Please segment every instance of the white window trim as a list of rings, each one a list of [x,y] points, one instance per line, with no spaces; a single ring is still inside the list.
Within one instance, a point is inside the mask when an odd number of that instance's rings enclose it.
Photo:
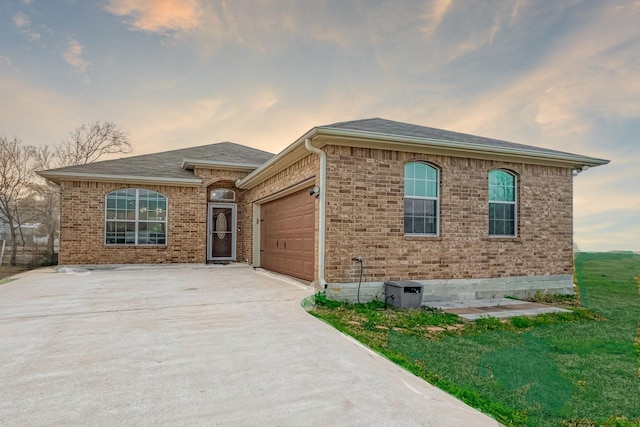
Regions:
[[[426,165],[435,169],[437,174],[436,179],[438,197],[426,196],[411,196],[403,195],[403,233],[405,237],[440,237],[440,210],[441,182],[440,178],[441,172],[439,167],[428,162],[420,161],[411,161],[403,165],[403,189],[406,177],[404,175],[404,166],[414,163],[418,163]],[[408,199],[436,200],[436,233],[408,233],[404,232],[404,220],[405,216],[404,207],[404,200]]]
[[[494,201],[490,199],[490,190],[488,196],[487,210],[489,206],[492,203],[510,205],[514,205],[514,234],[490,234],[487,226],[487,233],[490,238],[513,238],[518,237],[518,202],[519,198],[518,183],[518,176],[512,172],[504,169],[492,169],[487,176],[488,180],[491,172],[496,171],[501,171],[513,176],[514,180],[514,192],[515,194],[514,201]],[[490,221],[489,214],[489,209],[486,214],[489,221]],[[489,190],[490,183],[488,188]]]
[[[151,247],[166,247],[168,244],[168,214],[169,198],[165,194],[143,188],[125,188],[125,189],[114,190],[104,195],[104,201],[105,205],[104,214],[104,224],[103,243],[105,246],[116,247],[132,247],[136,246]],[[134,189],[136,192],[136,199],[135,220],[107,219],[107,197],[111,194],[121,190],[131,190]],[[166,200],[166,208],[164,221],[159,221],[139,220],[139,194],[140,190],[152,191],[163,196]],[[107,243],[107,222],[134,222],[135,226],[134,235],[135,244],[119,243]],[[145,223],[154,222],[164,222],[165,226],[165,244],[151,243],[138,243],[138,227],[140,222]]]

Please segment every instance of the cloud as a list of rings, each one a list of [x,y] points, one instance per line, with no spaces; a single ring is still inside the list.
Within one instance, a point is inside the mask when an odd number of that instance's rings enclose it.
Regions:
[[[72,38],[67,41],[67,49],[63,55],[64,60],[71,66],[76,73],[84,76],[85,82],[90,82],[86,74],[87,68],[91,63],[82,58],[83,48],[81,44],[75,39]]]
[[[27,15],[22,12],[19,12],[11,18],[14,26],[18,31],[21,34],[27,37],[30,42],[35,42],[39,41],[41,37],[39,33],[36,32],[31,29],[31,20]]]
[[[187,140],[192,141],[191,145],[197,145],[241,138],[243,143],[250,143],[255,140],[255,128],[261,127],[263,123],[273,119],[272,111],[277,107],[278,95],[274,89],[254,87],[247,89],[237,88],[216,95],[197,99],[183,98],[173,99],[171,103],[158,103],[138,108],[134,118],[136,130],[132,134],[141,150],[145,146],[159,152],[158,141],[169,146],[178,142],[183,144]],[[269,134],[268,138],[273,139],[275,135]],[[259,143],[266,144],[264,137]],[[247,123],[253,125],[248,128]]]
[[[437,29],[443,21],[453,2],[453,0],[434,0],[436,1],[429,2],[425,8],[425,11],[421,17],[424,21],[421,31],[426,37],[430,37]]]
[[[565,116],[555,120],[544,114],[537,120],[543,126],[550,122],[570,122],[576,118],[596,115],[607,120],[631,119],[640,116],[640,61],[637,54],[640,44],[637,37],[638,8],[631,5],[609,7],[610,3],[602,3],[602,7],[591,12],[586,24],[566,37],[556,50],[546,65],[546,88],[544,98],[548,105],[554,104],[557,110],[551,113]]]
[[[640,42],[637,38],[637,8],[617,6],[609,7],[607,2],[599,8],[582,12],[580,25],[556,36],[543,54],[532,60],[528,66],[505,72],[488,62],[497,53],[504,58],[505,52],[499,52],[500,47],[487,45],[474,53],[473,66],[458,63],[447,65],[462,78],[458,83],[460,89],[453,89],[442,99],[438,99],[438,107],[431,116],[433,120],[448,128],[468,132],[569,151],[585,150],[587,136],[597,124],[634,119],[640,116],[640,61],[638,57]],[[526,30],[517,25],[509,30],[515,33]],[[523,47],[517,44],[509,47],[515,51]],[[491,68],[482,70],[486,75],[479,75],[482,66]],[[479,84],[485,85],[484,90],[477,90]],[[524,15],[520,5],[518,15]],[[459,71],[460,65],[467,68]],[[501,78],[491,79],[494,75]]]
[[[198,27],[202,22],[201,18],[202,12],[198,0],[109,0],[104,9],[114,15],[127,17],[126,21],[133,30],[137,30],[166,35],[170,34],[177,36],[181,33],[190,31]]]
[[[108,0],[105,10],[114,15],[123,17],[132,30],[142,31],[193,41],[189,46],[205,56],[215,51],[223,44],[241,45],[261,54],[285,50],[290,47],[299,48],[301,43],[320,42],[315,47],[326,45],[347,50],[362,43],[368,47],[380,42],[389,43],[390,35],[420,33],[415,17],[424,11],[424,7],[416,1],[399,7],[391,2],[336,2],[332,0],[319,0],[312,2],[257,0],[250,1],[144,0]],[[444,17],[445,10],[440,6],[426,10],[425,18],[432,25]],[[453,0],[438,0],[445,6]]]
[[[422,15],[427,24],[421,28],[422,34],[427,36],[427,47],[432,57],[436,57],[441,64],[451,63],[462,57],[467,58],[484,48],[499,42],[503,45],[513,44],[521,35],[508,32],[520,23],[517,18],[522,3],[510,2],[496,2],[484,1],[476,4],[472,13],[465,4],[440,0],[429,5],[429,13]],[[520,28],[521,33],[525,32],[526,28]]]
[[[183,83],[177,83],[164,90],[142,104],[137,103],[133,109],[129,99],[123,100],[121,105],[110,103],[108,108],[114,114],[119,125],[129,130],[136,147],[136,154],[162,151],[178,147],[193,146],[224,141],[230,141],[273,152],[279,152],[312,127],[372,115],[368,111],[363,114],[362,105],[369,105],[376,96],[369,92],[363,93],[356,88],[335,87],[317,94],[313,102],[309,102],[307,96],[301,96],[293,89],[265,85],[256,81],[247,81],[216,88],[202,87],[201,96],[195,99],[184,95]]]
[[[31,24],[31,22],[27,15],[26,15],[22,12],[18,12],[17,14],[13,16],[12,20],[13,22],[15,27],[20,29],[24,28],[28,28]]]
[[[5,64],[14,71],[17,72],[21,71],[14,65],[9,57],[4,56],[0,56],[0,65]]]

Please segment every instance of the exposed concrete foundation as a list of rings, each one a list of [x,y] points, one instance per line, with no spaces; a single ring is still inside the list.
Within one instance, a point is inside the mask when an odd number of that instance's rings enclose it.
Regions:
[[[537,293],[558,294],[574,294],[573,275],[547,275],[545,276],[526,276],[474,279],[448,279],[426,280],[412,280],[423,285],[423,295],[422,304],[427,306],[431,302],[457,300],[482,299],[492,299],[510,296],[517,298],[523,298],[534,297]],[[357,302],[358,287],[357,283],[330,283],[325,291],[329,299],[351,302]],[[360,287],[360,302],[368,302],[374,300],[384,300],[384,282],[363,282]]]

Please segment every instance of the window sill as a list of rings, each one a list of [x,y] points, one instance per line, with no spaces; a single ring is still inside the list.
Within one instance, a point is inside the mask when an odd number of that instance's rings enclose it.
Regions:
[[[497,242],[522,242],[522,241],[521,237],[517,236],[490,236],[482,238],[482,241]]]
[[[431,235],[409,234],[404,234],[404,240],[409,240],[407,241],[416,240],[425,240],[438,241],[442,241],[442,237],[439,235]]]
[[[139,245],[131,244],[104,244],[103,247],[108,249],[109,248],[120,248],[118,249],[127,248],[157,248],[155,249],[162,248],[164,249],[168,247],[167,246],[166,244],[137,244]]]

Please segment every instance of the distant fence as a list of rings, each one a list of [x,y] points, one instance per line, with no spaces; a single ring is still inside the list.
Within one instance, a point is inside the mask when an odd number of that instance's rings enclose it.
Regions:
[[[16,265],[34,267],[46,265],[50,265],[51,261],[47,253],[46,242],[43,244],[36,244],[35,242],[31,242],[31,244],[19,245],[17,249],[16,258]],[[5,240],[0,240],[0,265],[7,265],[10,263],[12,247],[11,241]],[[53,264],[57,264],[57,253],[58,249],[56,244],[54,248]]]
[[[26,223],[15,229],[20,246],[24,238],[24,245],[32,246],[33,245],[46,245],[48,238],[45,232],[42,231],[40,224],[34,223]],[[0,240],[5,240],[9,243],[11,240],[11,231],[9,225],[0,221]]]
[[[2,261],[3,261],[6,244],[6,240],[3,239],[0,244],[0,265],[2,265]]]
[[[48,236],[44,236],[39,224],[22,224],[17,234],[18,247],[16,259],[16,264],[31,267],[52,264],[47,252]],[[6,265],[10,263],[12,244],[11,235],[9,225],[0,221],[0,252],[4,244],[4,252],[0,254],[0,265]],[[56,255],[58,242],[56,238],[54,252]],[[54,256],[54,263],[57,263],[57,255]]]

